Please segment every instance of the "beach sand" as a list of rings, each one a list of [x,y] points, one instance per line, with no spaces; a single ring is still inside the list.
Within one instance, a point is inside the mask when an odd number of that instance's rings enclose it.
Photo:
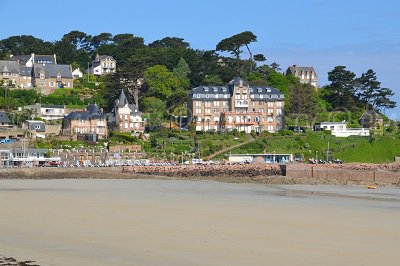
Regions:
[[[329,186],[238,184],[230,184],[207,181],[157,180],[61,180],[0,180],[0,256],[14,257],[18,260],[33,260],[40,265],[375,265],[400,265],[400,188],[388,187],[368,190],[360,186]]]

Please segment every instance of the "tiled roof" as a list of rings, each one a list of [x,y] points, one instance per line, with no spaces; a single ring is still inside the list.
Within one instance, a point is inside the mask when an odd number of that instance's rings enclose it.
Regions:
[[[232,97],[233,91],[233,86],[241,83],[245,86],[248,86],[248,82],[238,77],[228,83],[228,86],[224,86],[202,85],[197,87],[193,89],[190,95],[192,99],[215,100],[225,100],[228,98]],[[269,100],[284,99],[284,95],[277,89],[272,87],[264,86],[249,86],[249,93],[253,99],[260,99],[267,101]]]
[[[84,120],[101,119],[105,119],[105,116],[101,110],[100,110],[96,104],[91,104],[87,106],[86,111],[78,111],[72,112],[65,117],[65,119],[70,120]]]
[[[0,60],[0,73],[15,73],[19,74],[19,67],[17,62],[16,61],[6,60]]]
[[[42,65],[43,64],[34,64],[34,73],[35,77],[39,78],[40,76],[40,71],[43,70],[45,71],[45,77],[48,78],[56,78],[58,74],[59,73],[60,73],[62,78],[68,78],[72,79],[73,78],[72,73],[71,66],[69,65],[46,64]]]
[[[6,113],[4,112],[0,112],[0,123],[10,123],[10,121]]]

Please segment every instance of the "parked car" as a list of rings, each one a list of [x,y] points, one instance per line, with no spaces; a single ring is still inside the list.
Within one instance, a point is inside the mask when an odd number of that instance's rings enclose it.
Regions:
[[[10,139],[2,139],[1,141],[0,139],[0,144],[10,144],[14,142],[16,142],[16,140]]]

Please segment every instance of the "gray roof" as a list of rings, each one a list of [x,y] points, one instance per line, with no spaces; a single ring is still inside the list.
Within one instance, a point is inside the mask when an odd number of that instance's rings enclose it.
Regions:
[[[41,64],[56,64],[56,60],[55,55],[39,55],[35,54],[34,57],[34,63]]]
[[[0,73],[15,73],[19,74],[19,66],[17,62],[16,61],[8,60],[0,60]]]
[[[16,61],[20,61],[19,62],[20,65],[24,65],[28,62],[31,57],[31,55],[15,55],[11,57],[10,60]]]
[[[115,106],[116,108],[120,108],[125,107],[126,104],[128,104],[128,108],[129,108],[132,114],[138,114],[139,112],[138,107],[134,104],[129,102],[129,101],[124,92],[124,90],[121,90],[120,97],[115,102]]]
[[[192,99],[211,100],[215,101],[220,100],[227,100],[227,98],[231,98],[233,94],[233,89],[234,85],[238,85],[242,82],[243,86],[248,86],[248,81],[244,80],[239,77],[236,77],[228,83],[228,86],[201,85],[193,89],[190,95]],[[249,92],[253,100],[271,101],[275,101],[277,99],[284,99],[284,94],[275,88],[266,86],[249,86]]]
[[[65,117],[65,119],[70,120],[84,120],[101,119],[105,119],[105,117],[104,113],[100,110],[96,104],[91,104],[86,107],[86,111],[78,111],[72,112]]]
[[[20,66],[20,76],[27,76],[31,77],[32,73],[32,67]]]
[[[97,53],[95,60],[92,62],[98,62],[102,60],[108,60],[106,59],[110,60],[114,60],[115,62],[115,60],[112,56],[106,55],[98,55]]]
[[[6,113],[4,112],[0,112],[0,123],[10,123],[10,121]]]
[[[303,67],[295,65],[288,67],[287,72],[286,70],[286,75],[292,74],[293,75],[298,75],[302,72],[314,72],[315,77],[317,77],[317,75],[313,67]]]
[[[45,72],[45,77],[48,78],[56,78],[58,74],[59,72],[62,78],[68,78],[72,79],[73,78],[72,73],[72,69],[70,65],[68,65],[46,64],[42,65],[43,64],[34,64],[34,73],[35,77],[39,78],[40,76],[40,71],[44,70]]]

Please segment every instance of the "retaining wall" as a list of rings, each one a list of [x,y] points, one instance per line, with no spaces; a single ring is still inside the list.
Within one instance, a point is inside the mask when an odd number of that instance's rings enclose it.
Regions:
[[[356,170],[337,168],[332,168],[320,165],[286,165],[285,168],[286,168],[285,172],[287,177],[302,178],[331,179],[333,179],[344,182],[347,181],[375,182],[377,183],[400,184],[400,172],[387,171],[375,170]]]

